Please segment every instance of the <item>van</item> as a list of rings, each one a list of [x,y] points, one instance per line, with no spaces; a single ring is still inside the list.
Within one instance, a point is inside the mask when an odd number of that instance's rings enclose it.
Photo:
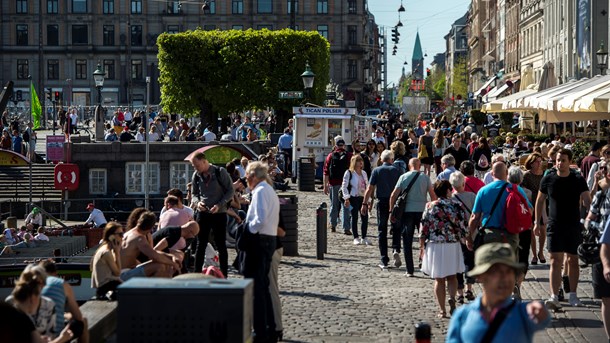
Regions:
[[[366,109],[365,115],[368,116],[376,117],[382,113],[380,109],[374,108],[369,108],[371,109]]]

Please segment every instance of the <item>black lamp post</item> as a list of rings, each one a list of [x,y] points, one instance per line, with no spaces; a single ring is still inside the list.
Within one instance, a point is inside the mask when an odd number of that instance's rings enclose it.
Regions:
[[[101,107],[102,102],[101,91],[103,87],[104,81],[105,72],[102,69],[100,64],[98,62],[97,67],[97,69],[93,72],[93,76],[97,90],[98,90],[98,103]]]
[[[307,61],[305,70],[301,75],[303,81],[305,92],[305,98],[308,99],[312,96],[310,93],[314,83],[315,75],[312,71],[310,66],[308,62]]]
[[[604,49],[604,45],[602,41],[600,48],[596,53],[597,62],[598,66],[600,69],[600,74],[604,76],[604,72],[607,67],[608,56],[608,52]]]
[[[95,110],[95,137],[96,141],[104,141],[104,128],[103,124],[104,120],[104,117],[102,109],[102,100],[101,91],[103,87],[105,73],[102,69],[100,64],[98,62],[97,69],[93,72],[93,76],[95,83],[95,85],[98,91],[98,105]]]

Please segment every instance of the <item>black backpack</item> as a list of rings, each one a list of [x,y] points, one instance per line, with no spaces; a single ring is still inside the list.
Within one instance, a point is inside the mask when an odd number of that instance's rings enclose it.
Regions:
[[[30,136],[29,131],[27,128],[23,133],[22,138],[24,142],[29,142],[30,140]]]
[[[348,156],[346,151],[342,150],[338,151],[334,151],[331,158],[329,168],[329,179],[342,179],[345,172],[349,166],[349,162]]]

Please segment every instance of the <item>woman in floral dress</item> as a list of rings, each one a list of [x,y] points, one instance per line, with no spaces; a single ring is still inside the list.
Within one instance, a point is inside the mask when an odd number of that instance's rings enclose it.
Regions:
[[[467,215],[461,203],[451,198],[452,187],[449,181],[444,180],[435,182],[434,191],[438,199],[427,204],[422,216],[420,242],[420,253],[422,257],[422,272],[435,279],[434,291],[436,299],[440,309],[437,317],[442,318],[446,317],[445,296],[447,287],[449,292],[450,315],[454,312],[456,305],[457,282],[456,274],[464,272],[465,267],[460,244],[461,239],[465,237],[467,228],[465,223]]]

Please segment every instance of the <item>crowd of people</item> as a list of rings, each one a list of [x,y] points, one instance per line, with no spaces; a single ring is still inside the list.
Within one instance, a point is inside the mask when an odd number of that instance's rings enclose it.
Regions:
[[[401,249],[404,254],[407,278],[416,273],[413,250],[415,230],[419,230],[419,271],[434,280],[434,294],[437,301],[439,318],[452,317],[448,341],[468,341],[475,336],[483,337],[488,325],[468,323],[471,317],[482,316],[489,323],[495,312],[505,310],[517,313],[532,323],[524,322],[521,332],[531,339],[534,331],[544,328],[549,322],[548,310],[560,310],[564,301],[575,307],[582,306],[577,291],[580,270],[579,255],[583,255],[583,236],[605,234],[593,244],[598,261],[593,265],[596,297],[602,298],[602,310],[609,339],[610,302],[610,249],[602,245],[602,262],[599,262],[600,242],[610,237],[603,228],[608,226],[610,199],[605,195],[609,187],[610,145],[598,142],[592,143],[590,152],[578,166],[571,148],[575,141],[558,135],[543,142],[528,141],[526,136],[506,135],[505,144],[499,146],[464,122],[448,122],[442,117],[427,123],[418,122],[415,129],[408,130],[397,123],[378,124],[369,142],[353,142],[350,150],[342,136],[335,136],[335,145],[324,161],[324,193],[330,196],[329,230],[335,232],[340,224],[344,234],[352,236],[354,245],[372,245],[368,238],[368,217],[375,207],[381,270],[402,266]],[[535,302],[521,304],[521,286],[530,265],[544,264],[549,262],[550,297],[543,303]],[[473,288],[475,281],[482,283],[483,293],[477,297]],[[598,232],[592,232],[590,223],[597,223]],[[584,226],[580,222],[589,213]],[[461,312],[459,305],[466,304]]]

